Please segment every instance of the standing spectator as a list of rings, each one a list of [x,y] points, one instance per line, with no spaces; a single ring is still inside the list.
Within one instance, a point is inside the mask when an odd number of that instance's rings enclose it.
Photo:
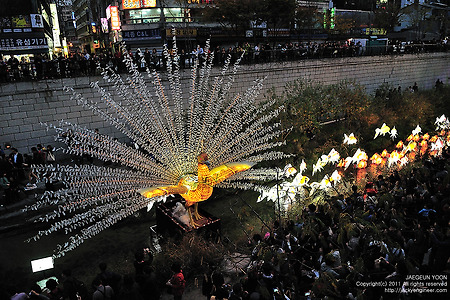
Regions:
[[[30,73],[29,64],[26,60],[25,57],[22,57],[20,63],[20,70],[24,79],[29,79],[30,77]]]
[[[9,156],[9,158],[13,166],[13,177],[17,179],[22,179],[24,178],[23,169],[23,158],[22,154],[20,154],[16,148],[11,148],[11,153]]]
[[[7,82],[8,80],[8,72],[7,63],[3,60],[2,56],[0,59],[0,82]]]
[[[83,283],[72,276],[72,271],[69,269],[67,269],[62,272],[61,278],[61,282],[63,287],[63,292],[65,299],[72,300],[79,300],[78,296],[82,298],[80,299],[86,299],[88,295],[87,290]]]
[[[118,299],[137,300],[144,300],[139,291],[139,287],[133,279],[132,275],[125,275],[124,278],[122,287],[118,296]]]
[[[42,156],[39,152],[36,147],[32,147],[31,149],[32,155],[32,163],[37,165],[42,164],[45,162]]]
[[[257,43],[254,47],[254,59],[255,63],[259,63],[260,52],[260,48],[258,44]]]
[[[153,48],[152,51],[151,56],[151,60],[150,69],[158,69],[160,64],[159,65],[159,61],[158,54],[156,48]]]
[[[144,269],[151,266],[153,260],[153,256],[151,252],[150,252],[148,248],[144,249],[142,249],[137,251],[135,254],[135,259],[134,263],[135,271],[136,276],[145,274],[144,273]],[[148,254],[148,260],[145,260],[145,254]]]
[[[101,279],[101,280],[104,285],[108,285],[112,287],[114,291],[118,291],[120,290],[120,286],[121,276],[118,274],[111,271],[107,270],[107,264],[103,262],[99,264],[100,273],[96,276]]]
[[[34,62],[36,73],[36,78],[39,80],[43,78],[43,59],[41,55],[39,54],[37,54],[34,58]]]
[[[11,192],[10,183],[6,175],[6,173],[4,173],[0,178],[0,192],[4,192],[5,202],[5,203],[9,203],[11,198]],[[2,199],[3,195],[0,194],[0,199]]]
[[[170,287],[175,300],[181,300],[185,289],[185,281],[181,266],[179,263],[173,263],[171,267],[172,272],[174,273],[170,280],[165,284]]]
[[[48,145],[45,152],[46,161],[49,163],[55,162],[56,160],[55,156],[53,152],[53,147],[50,145]]]
[[[14,80],[18,80],[20,79],[19,68],[19,60],[14,56],[10,56],[12,57],[8,60],[8,64],[10,67],[13,77]]]
[[[58,286],[58,282],[54,279],[48,279],[46,283],[46,289],[47,289],[46,293],[43,294],[49,298],[47,299],[54,300],[63,300],[64,298],[63,294],[61,290]]]
[[[109,300],[114,299],[114,292],[112,288],[108,285],[103,285],[103,284],[100,278],[95,278],[93,282],[93,286],[95,290],[92,297],[92,300]]]

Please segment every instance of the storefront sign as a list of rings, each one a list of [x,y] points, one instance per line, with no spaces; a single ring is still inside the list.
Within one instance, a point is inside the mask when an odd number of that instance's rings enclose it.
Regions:
[[[363,31],[366,35],[386,35],[387,33],[386,29],[382,28],[364,28]]]
[[[42,21],[42,16],[39,14],[30,14],[31,22],[32,27],[35,28],[44,28],[43,19]]]
[[[141,8],[152,8],[156,7],[156,0],[141,0]]]
[[[118,8],[117,6],[110,6],[111,24],[111,29],[116,31],[120,30],[121,25],[120,22]]]
[[[48,49],[48,44],[47,40],[42,33],[42,35],[16,34],[18,35],[11,35],[11,37],[7,37],[1,36],[0,39],[0,51],[28,50],[33,49]]]
[[[122,34],[123,40],[127,41],[134,40],[141,40],[156,39],[160,39],[161,37],[160,30],[158,29],[145,29],[143,30],[139,30],[123,31]]]
[[[10,19],[12,19],[12,27],[15,28],[27,28],[31,27],[31,23],[30,16],[28,15],[20,15],[18,16],[14,16]]]
[[[110,11],[111,5],[109,5],[106,9],[106,18],[108,21],[111,17],[111,15]]]
[[[197,36],[197,29],[175,29],[175,35],[178,37],[193,37]],[[169,37],[173,37],[174,35],[172,29],[166,29],[166,36]]]
[[[290,30],[288,29],[269,29],[268,32],[268,36],[277,37],[281,37],[281,36],[285,37],[290,36]]]
[[[108,22],[107,18],[101,18],[101,25],[102,31],[103,33],[107,33],[109,32],[108,28],[109,30],[108,26]]]
[[[126,10],[127,9],[132,9],[147,8],[151,8],[156,7],[156,0],[122,0],[122,8]]]

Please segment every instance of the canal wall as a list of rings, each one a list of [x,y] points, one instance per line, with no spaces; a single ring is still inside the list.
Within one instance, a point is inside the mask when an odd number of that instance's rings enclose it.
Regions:
[[[237,73],[236,80],[231,90],[231,94],[242,92],[251,87],[256,79],[264,78],[264,88],[258,99],[262,100],[270,88],[280,95],[287,83],[300,78],[323,84],[333,84],[345,80],[354,80],[366,88],[367,93],[372,94],[381,84],[386,83],[396,87],[401,86],[403,90],[417,82],[420,89],[431,89],[438,78],[446,84],[450,84],[450,53],[428,53],[424,54],[408,54],[396,56],[382,56],[318,59],[310,59],[299,61],[250,65],[242,65]],[[75,100],[71,100],[71,95],[62,90],[64,86],[71,87],[86,98],[101,102],[101,96],[90,88],[90,82],[98,81],[101,86],[117,97],[117,93],[113,85],[102,81],[101,76],[93,77],[83,77],[0,84],[0,146],[9,143],[14,147],[18,148],[21,153],[30,153],[30,148],[39,144],[47,145],[51,144],[55,146],[53,132],[47,130],[40,123],[44,122],[56,124],[60,119],[71,122],[93,129],[98,128],[101,134],[107,134],[126,142],[126,138],[107,122],[95,115],[89,110],[77,105]],[[181,75],[181,81],[184,92],[188,95],[190,74],[189,70],[184,70]],[[162,71],[163,83],[169,91],[166,75]],[[217,74],[220,70],[214,69],[212,73]]]

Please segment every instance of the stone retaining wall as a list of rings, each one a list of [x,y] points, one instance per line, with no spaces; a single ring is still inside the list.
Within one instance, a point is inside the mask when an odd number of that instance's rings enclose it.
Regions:
[[[253,81],[260,78],[265,78],[264,90],[258,99],[262,100],[268,89],[273,88],[277,93],[281,93],[286,83],[301,78],[325,84],[337,83],[342,80],[354,80],[367,88],[367,92],[372,94],[382,83],[388,83],[396,87],[400,85],[404,89],[416,82],[420,89],[431,89],[438,78],[446,84],[450,84],[450,53],[431,53],[431,54],[324,59],[320,60],[307,60],[291,62],[250,65],[242,65],[237,75],[236,80],[232,88],[231,93],[243,92],[252,85]],[[0,85],[0,146],[9,143],[23,153],[30,153],[30,148],[38,144],[55,144],[52,132],[47,132],[40,122],[56,123],[60,120],[66,120],[92,129],[98,128],[101,133],[116,137],[123,141],[128,141],[117,130],[90,111],[79,106],[63,90],[63,86],[70,86],[85,97],[101,100],[99,95],[92,90],[88,84],[92,81],[102,81],[102,77],[80,77],[55,80],[46,80],[34,82],[23,82],[4,84]],[[183,89],[188,93],[189,79],[189,70],[185,70],[182,74],[182,81]],[[104,88],[115,95],[115,87],[107,83],[100,83]],[[220,71],[215,69],[213,73]]]

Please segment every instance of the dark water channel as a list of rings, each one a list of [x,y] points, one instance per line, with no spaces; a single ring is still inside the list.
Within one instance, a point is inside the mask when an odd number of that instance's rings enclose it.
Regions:
[[[133,260],[135,251],[150,242],[150,226],[155,225],[155,216],[153,211],[148,214],[145,209],[118,223],[88,240],[65,256],[54,260],[54,270],[41,271],[33,274],[31,266],[31,261],[52,255],[56,245],[65,243],[69,236],[62,233],[56,233],[46,236],[35,242],[26,243],[25,240],[36,233],[36,229],[28,224],[26,228],[18,227],[3,231],[0,235],[0,285],[15,286],[20,290],[28,292],[33,282],[41,280],[50,276],[59,276],[64,269],[71,269],[75,276],[89,284],[99,272],[98,266],[99,262],[106,262],[111,270],[125,274],[134,273]]]

